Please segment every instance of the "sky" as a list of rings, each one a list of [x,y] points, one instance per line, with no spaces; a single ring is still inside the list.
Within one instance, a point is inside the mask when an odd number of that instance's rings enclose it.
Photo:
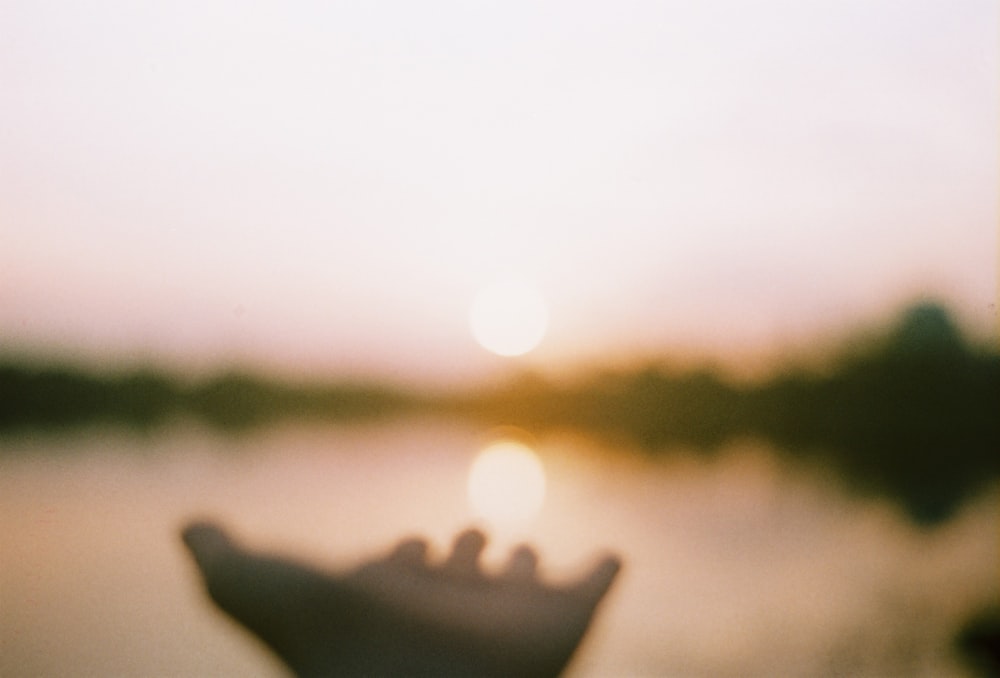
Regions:
[[[419,383],[454,383],[479,379],[513,367],[552,369],[645,355],[688,355],[746,366],[886,317],[916,299],[931,297],[947,303],[971,332],[996,337],[1000,84],[1000,5],[982,0],[770,0],[506,2],[111,1],[6,0],[0,10],[0,348],[112,365],[150,361],[187,371],[242,363],[297,374],[365,376]],[[539,348],[520,359],[493,356],[474,342],[467,311],[481,288],[511,274],[532,282],[549,304],[549,331]]]

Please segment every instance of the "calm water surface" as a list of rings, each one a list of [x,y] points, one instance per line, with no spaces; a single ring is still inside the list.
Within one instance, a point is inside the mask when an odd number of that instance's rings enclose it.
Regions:
[[[545,504],[530,526],[498,533],[486,556],[494,567],[514,542],[525,538],[537,544],[552,579],[575,575],[608,547],[623,555],[627,566],[571,670],[571,676],[886,675],[966,676],[951,650],[951,638],[969,615],[998,597],[998,490],[971,503],[949,523],[931,530],[918,529],[888,502],[855,498],[820,473],[792,466],[761,442],[735,443],[708,456],[674,449],[656,460],[566,434],[539,438],[535,447],[549,480]],[[192,515],[217,517],[251,543],[292,552],[335,568],[349,566],[412,533],[424,533],[444,550],[454,532],[473,522],[465,491],[473,457],[492,440],[489,432],[463,424],[424,420],[351,427],[289,427],[233,438],[182,425],[148,436],[98,430],[68,435],[0,438],[0,669],[1,676],[286,676],[284,669],[239,629],[208,605],[177,537],[178,529]]]

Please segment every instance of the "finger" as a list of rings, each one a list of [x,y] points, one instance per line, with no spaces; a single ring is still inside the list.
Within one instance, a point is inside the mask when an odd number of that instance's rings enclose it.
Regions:
[[[426,541],[418,538],[413,538],[400,541],[388,558],[389,561],[396,564],[416,567],[425,565],[428,548]]]
[[[596,605],[607,592],[611,586],[622,566],[621,560],[617,556],[610,555],[605,557],[595,565],[587,576],[574,587],[574,592],[582,597],[592,605]]]
[[[233,542],[223,529],[214,523],[206,521],[196,521],[186,526],[182,532],[182,538],[185,544],[192,554],[201,571],[206,572],[227,553],[233,549]]]
[[[480,530],[471,529],[463,532],[457,537],[454,543],[452,552],[444,564],[444,568],[453,572],[472,574],[478,572],[478,560],[486,544],[486,537]]]
[[[513,552],[506,566],[502,575],[505,578],[515,580],[530,580],[535,577],[539,558],[536,552],[530,546],[524,545],[520,545]]]

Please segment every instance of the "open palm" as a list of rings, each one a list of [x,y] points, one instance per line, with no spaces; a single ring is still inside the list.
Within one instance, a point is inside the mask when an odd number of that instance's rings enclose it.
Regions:
[[[603,558],[580,580],[564,586],[550,586],[536,575],[537,555],[529,547],[518,547],[500,573],[492,577],[481,570],[478,560],[487,539],[475,529],[460,533],[449,556],[441,563],[428,562],[426,541],[416,539],[400,542],[390,553],[343,574],[332,574],[285,558],[253,552],[241,546],[214,523],[200,522],[189,525],[182,534],[217,605],[266,642],[299,676],[555,676],[564,668],[583,636],[598,605],[617,574],[621,563],[613,556]]]

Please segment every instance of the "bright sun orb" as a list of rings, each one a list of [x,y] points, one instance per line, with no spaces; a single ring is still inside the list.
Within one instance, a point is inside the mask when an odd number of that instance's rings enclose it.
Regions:
[[[543,340],[548,324],[548,311],[544,300],[536,288],[524,281],[512,279],[497,282],[485,288],[476,296],[469,313],[469,322],[473,336],[485,349],[502,356],[516,356],[524,354],[536,347]]]
[[[473,462],[468,479],[468,497],[475,514],[496,527],[512,527],[525,523],[536,515],[544,502],[546,483],[545,471],[539,459],[531,449],[520,443],[508,440],[492,443],[480,452]]]

